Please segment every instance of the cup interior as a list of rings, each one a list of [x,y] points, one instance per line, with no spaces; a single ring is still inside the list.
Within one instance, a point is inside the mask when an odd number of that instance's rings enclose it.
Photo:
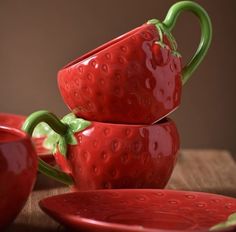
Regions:
[[[0,126],[0,145],[6,143],[19,141],[23,140],[27,138],[27,134],[24,133],[24,132],[17,129],[3,126]]]
[[[81,61],[86,59],[96,54],[109,47],[114,45],[119,42],[131,36],[137,32],[139,29],[140,31],[140,27],[138,27],[126,33],[113,39],[106,43],[87,53],[86,53],[63,67],[63,69],[65,69],[78,63]]]

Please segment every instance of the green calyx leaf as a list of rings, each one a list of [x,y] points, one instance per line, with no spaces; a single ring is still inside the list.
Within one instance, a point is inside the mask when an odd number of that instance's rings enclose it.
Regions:
[[[91,123],[91,122],[85,120],[80,118],[74,118],[76,119],[71,119],[71,120],[68,125],[69,125],[69,127],[74,133],[80,131],[81,131],[88,127]]]
[[[148,20],[147,24],[156,24],[161,22],[157,19],[150,19],[152,20]]]
[[[60,135],[56,133],[50,128],[51,131],[48,134],[44,140],[43,145],[45,148],[52,151],[52,153],[55,153],[57,148],[57,144],[59,140],[60,136]]]
[[[216,231],[221,229],[225,229],[232,226],[236,225],[236,213],[232,213],[234,214],[231,214],[225,222],[222,222],[210,228],[210,231]]]
[[[71,120],[76,119],[76,116],[72,113],[70,113],[66,115],[61,119],[62,122],[68,125],[69,123],[70,125]]]
[[[43,143],[44,147],[50,150],[54,153],[56,153],[57,149],[58,149],[60,153],[64,156],[66,156],[67,152],[67,146],[68,144],[72,145],[76,145],[77,141],[74,135],[74,133],[81,131],[82,131],[91,125],[91,122],[80,118],[76,118],[76,116],[72,113],[70,113],[62,118],[61,122],[69,126],[68,127],[66,134],[62,136],[53,131],[50,127],[47,131],[46,138]]]
[[[65,136],[65,140],[67,144],[74,145],[78,144],[77,143],[77,141],[72,130],[68,130],[68,131]]]
[[[58,143],[58,148],[60,153],[64,156],[66,156],[67,152],[67,144],[66,139],[62,136],[60,136]]]
[[[160,43],[163,47],[169,46],[168,45],[164,43],[164,34],[167,37],[170,42],[171,46],[172,53],[173,55],[177,55],[179,57],[181,56],[179,52],[177,52],[177,44],[173,36],[166,26],[160,21],[156,19],[152,19],[147,22],[149,24],[153,24],[155,25],[157,30],[160,37],[160,40],[156,42]]]
[[[48,134],[51,130],[51,129],[48,124],[47,124],[43,122],[42,122],[38,124],[35,128],[33,132],[32,136],[36,138],[40,137],[44,137],[44,136],[48,135]]]

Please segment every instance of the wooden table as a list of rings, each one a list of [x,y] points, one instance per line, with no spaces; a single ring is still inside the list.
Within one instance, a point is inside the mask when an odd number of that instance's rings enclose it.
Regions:
[[[184,150],[180,152],[177,164],[171,178],[167,186],[168,189],[175,189],[184,190],[199,191],[215,193],[233,197],[236,197],[236,163],[235,161],[229,152],[220,150]],[[28,200],[26,205],[19,216],[6,232],[47,232],[45,231],[54,232],[62,232],[71,231],[55,222],[40,210],[38,206],[38,201],[43,198],[52,195],[60,194],[69,190],[61,185],[39,174],[38,179],[33,192]]]

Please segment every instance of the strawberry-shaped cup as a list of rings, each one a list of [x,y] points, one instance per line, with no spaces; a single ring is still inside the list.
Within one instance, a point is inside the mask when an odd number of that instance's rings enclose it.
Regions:
[[[173,169],[176,159],[177,152],[179,148],[179,136],[174,122],[169,119],[165,119],[153,125],[136,125],[114,124],[98,122],[91,122],[77,118],[72,114],[65,116],[61,121],[54,115],[46,111],[38,111],[28,117],[23,126],[23,130],[32,135],[34,128],[41,122],[46,122],[52,129],[45,141],[45,145],[53,149],[57,164],[61,167],[62,171],[56,169],[39,159],[39,171],[59,181],[69,185],[74,185],[76,189],[81,190],[111,188],[163,188],[169,179]]]
[[[25,133],[15,128],[0,125],[0,232],[5,231],[6,227],[10,225],[21,211],[29,196],[33,188],[36,179],[37,171],[37,155],[31,140],[29,136]]]
[[[180,103],[182,85],[186,83],[189,78],[201,62],[207,51],[211,41],[212,33],[211,22],[205,10],[196,3],[188,1],[183,1],[175,4],[170,8],[164,21],[153,19],[129,32],[119,37],[118,37],[73,61],[60,70],[58,74],[58,81],[59,89],[64,101],[74,114],[80,117],[93,121],[135,124],[151,124],[159,120],[167,115],[178,107]],[[179,14],[184,11],[189,11],[195,14],[199,18],[201,29],[201,39],[197,51],[187,64],[183,68],[181,64],[181,55],[177,50],[177,46],[174,38],[171,33]]]

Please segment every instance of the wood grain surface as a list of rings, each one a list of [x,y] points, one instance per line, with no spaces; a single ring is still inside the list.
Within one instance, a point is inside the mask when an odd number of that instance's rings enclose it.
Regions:
[[[236,163],[229,152],[221,150],[182,150],[179,154],[179,158],[171,178],[166,188],[171,189],[208,192],[220,194],[236,198]],[[35,187],[24,208],[13,224],[7,229],[7,232],[47,232],[45,231],[54,232],[66,232],[71,230],[65,228],[54,221],[40,210],[38,206],[38,201],[48,196],[60,194],[69,191],[69,188],[63,186],[39,174]]]

